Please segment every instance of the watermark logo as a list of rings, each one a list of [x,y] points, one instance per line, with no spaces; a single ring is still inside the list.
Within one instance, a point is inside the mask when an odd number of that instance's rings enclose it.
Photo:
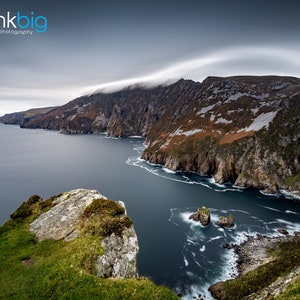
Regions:
[[[16,35],[21,34],[28,34],[32,35],[35,32],[39,33],[43,33],[47,31],[48,27],[48,21],[46,17],[40,15],[36,16],[35,12],[31,12],[29,15],[24,14],[19,11],[15,14],[13,14],[9,11],[4,15],[0,15],[0,34],[12,34]],[[2,25],[2,30],[1,28]]]

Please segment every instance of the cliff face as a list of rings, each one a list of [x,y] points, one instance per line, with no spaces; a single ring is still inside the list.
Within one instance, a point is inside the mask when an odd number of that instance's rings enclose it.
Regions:
[[[200,84],[189,80],[181,80],[169,86],[161,86],[149,89],[133,87],[109,94],[100,93],[79,98],[41,115],[37,115],[24,119],[21,126],[29,128],[39,128],[60,130],[66,133],[96,133],[105,132],[110,136],[126,137],[132,135],[138,135],[146,138],[147,148],[141,157],[148,161],[164,165],[169,169],[191,171],[204,175],[214,176],[217,183],[232,183],[239,186],[260,188],[266,192],[275,193],[281,188],[300,196],[300,79],[291,77],[265,76],[236,76],[227,78],[209,77]]]
[[[192,96],[190,94],[194,87],[200,85],[191,81],[181,80],[175,84],[168,86],[160,86],[155,88],[147,89],[139,87],[125,89],[121,91],[109,94],[100,93],[78,98],[41,116],[34,118],[24,120],[21,126],[27,128],[38,128],[60,130],[65,133],[98,133],[105,132],[110,136],[124,137],[136,135],[145,137],[153,126],[174,103],[182,103],[190,100]]]
[[[30,119],[38,118],[55,108],[56,107],[48,107],[46,108],[42,108],[30,109],[26,111],[8,114],[4,115],[6,116],[0,117],[0,122],[6,124],[22,125],[23,123],[28,121]]]
[[[259,188],[272,193],[282,188],[299,194],[300,148],[300,80],[296,78],[267,76],[269,77],[248,77],[208,78],[203,82],[201,89],[191,103],[179,113],[170,109],[152,128],[146,139],[147,148],[144,152],[142,157],[150,162],[161,164],[172,170],[183,170],[196,172],[202,175],[212,175],[218,183],[230,182],[238,186]]]

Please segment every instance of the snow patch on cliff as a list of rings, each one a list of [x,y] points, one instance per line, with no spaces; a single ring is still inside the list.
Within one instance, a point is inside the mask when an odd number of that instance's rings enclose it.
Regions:
[[[196,115],[204,114],[213,109],[216,105],[217,104],[219,103],[215,103],[215,104],[204,107],[199,111]]]
[[[174,131],[174,132],[170,134],[170,137],[178,136],[179,135],[183,135],[188,136],[193,135],[199,132],[203,132],[203,130],[201,129],[194,129],[187,131],[183,131],[180,126],[179,128]]]
[[[232,120],[228,120],[221,117],[219,117],[216,121],[215,123],[218,124],[223,123],[224,124],[228,124],[232,123]]]
[[[258,131],[265,127],[268,128],[270,123],[272,122],[275,117],[277,113],[277,111],[259,114],[253,121],[251,125],[246,128],[243,128],[238,131],[239,132],[250,131],[255,130],[253,131]]]

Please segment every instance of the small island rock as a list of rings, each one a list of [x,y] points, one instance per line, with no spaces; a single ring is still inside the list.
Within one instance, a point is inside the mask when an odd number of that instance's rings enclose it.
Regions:
[[[225,216],[220,216],[218,221],[215,224],[218,226],[225,228],[229,228],[234,227],[234,219],[232,214],[229,214],[228,218],[224,217]]]
[[[193,220],[201,223],[201,225],[206,226],[210,223],[210,211],[207,207],[203,206],[196,211],[198,212],[196,212],[191,215],[190,215],[189,219],[191,219]]]

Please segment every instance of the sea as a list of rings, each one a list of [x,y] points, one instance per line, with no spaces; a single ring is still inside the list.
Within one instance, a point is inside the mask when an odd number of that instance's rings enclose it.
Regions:
[[[284,228],[291,234],[295,231],[300,231],[300,200],[287,195],[265,195],[254,189],[243,189],[230,185],[217,185],[212,178],[185,172],[173,172],[161,166],[148,163],[140,158],[142,152],[145,148],[143,139],[138,137],[124,138],[110,138],[103,135],[63,135],[56,131],[32,129],[21,129],[17,126],[0,124],[0,224],[4,223],[18,206],[30,196],[36,194],[45,199],[53,195],[79,188],[96,189],[110,199],[124,201],[128,214],[132,218],[139,242],[138,267],[139,275],[148,277],[156,283],[170,287],[175,293],[183,295],[183,299],[213,299],[207,289],[213,283],[232,278],[237,275],[236,264],[236,257],[232,249],[224,249],[223,244],[239,244],[249,236],[260,234],[279,237],[278,228]],[[205,227],[189,219],[190,215],[203,205],[211,210],[211,224]],[[234,215],[235,226],[230,229],[222,229],[215,225],[218,217]]]

